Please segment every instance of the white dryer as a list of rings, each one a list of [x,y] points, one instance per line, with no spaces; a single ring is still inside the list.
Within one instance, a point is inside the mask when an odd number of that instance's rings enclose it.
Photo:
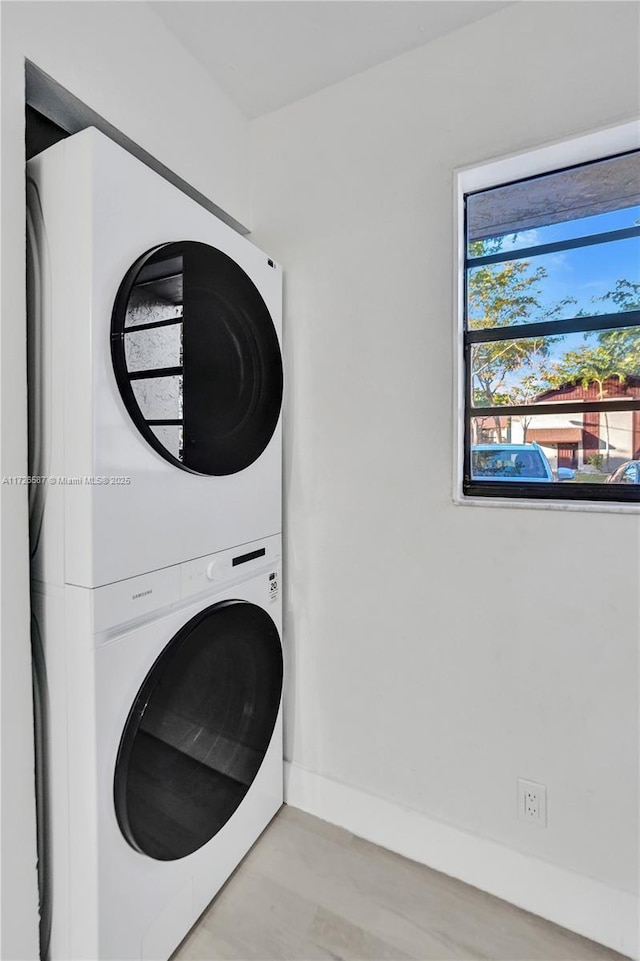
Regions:
[[[281,443],[280,414],[283,385],[281,350],[282,275],[279,266],[247,240],[95,129],[87,129],[54,145],[28,163],[29,231],[32,287],[31,414],[33,429],[32,473],[43,478],[33,508],[36,579],[46,583],[97,587],[281,532]]]
[[[34,606],[39,635],[44,639],[48,686],[48,814],[51,842],[49,869],[53,894],[49,954],[51,961],[166,960],[282,804],[281,688],[282,684],[280,537],[276,536],[249,544],[243,551],[230,550],[96,589],[47,587],[35,595]]]

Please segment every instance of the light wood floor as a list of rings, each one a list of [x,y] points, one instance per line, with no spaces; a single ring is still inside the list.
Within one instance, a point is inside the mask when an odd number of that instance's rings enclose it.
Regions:
[[[399,961],[409,958],[421,961],[447,961],[451,959],[490,959],[494,961],[618,961],[623,957],[467,885],[396,855],[291,807],[284,806],[174,955],[172,961],[314,961],[318,959],[343,959],[349,961]]]

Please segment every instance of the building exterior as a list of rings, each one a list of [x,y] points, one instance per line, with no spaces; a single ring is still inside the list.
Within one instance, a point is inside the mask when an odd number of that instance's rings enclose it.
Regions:
[[[577,469],[600,466],[607,472],[612,471],[626,460],[640,458],[640,411],[602,411],[578,413],[563,413],[560,408],[557,414],[548,414],[511,419],[511,443],[537,442],[544,450],[553,468],[566,467]],[[570,382],[536,396],[535,403],[567,403],[631,399],[640,399],[640,376],[627,376],[623,381],[614,376],[600,383],[595,382],[585,385]]]
[[[586,385],[570,382],[539,394],[533,402],[539,404],[558,403],[558,414],[548,414],[475,418],[473,443],[537,443],[543,448],[552,468],[567,467],[575,470],[600,468],[606,472],[613,471],[626,460],[640,458],[640,411],[591,411],[567,413],[562,410],[562,405],[568,403],[631,399],[640,399],[640,376],[627,376],[622,382],[616,377],[609,378],[600,384],[595,382]]]

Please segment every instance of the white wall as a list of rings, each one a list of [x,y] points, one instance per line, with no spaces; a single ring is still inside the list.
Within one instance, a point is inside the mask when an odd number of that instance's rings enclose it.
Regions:
[[[360,799],[386,797],[399,821],[408,808],[425,817],[414,825],[445,824],[499,844],[490,850],[517,851],[587,879],[612,892],[634,892],[637,874],[637,642],[638,524],[631,516],[457,508],[451,502],[452,169],[624,119],[638,113],[638,17],[635,3],[524,3],[252,124],[256,238],[286,264],[288,397],[287,403],[288,655],[287,755],[297,767],[358,788]],[[23,64],[25,56],[239,220],[247,223],[247,124],[142,3],[46,3],[2,3],[2,328],[0,332],[0,474],[26,473],[24,342]],[[18,959],[36,956],[25,489],[0,486],[2,533],[2,957]],[[515,777],[538,779],[549,785],[549,828],[537,831],[515,820]]]
[[[322,802],[333,790],[323,777],[359,790],[362,828],[367,798],[388,798],[399,821],[411,810],[422,814],[425,833],[438,823],[455,827],[472,848],[474,836],[496,841],[495,850],[523,852],[550,879],[577,877],[594,881],[595,905],[575,904],[556,919],[631,951],[637,879],[638,642],[638,517],[611,514],[459,507],[452,504],[453,169],[633,118],[638,114],[638,8],[635,3],[523,3],[252,123],[254,178],[254,237],[285,264],[288,393],[285,435],[288,575],[286,636],[289,686],[286,716],[286,753],[291,763],[292,800],[358,829],[358,805]],[[548,829],[536,829],[516,818],[516,777],[548,784]],[[550,882],[549,891],[524,903],[551,916],[561,894]],[[603,911],[602,890],[619,899],[622,921]],[[374,839],[391,844],[392,824],[369,828]],[[487,858],[473,876],[481,887],[493,870]],[[493,889],[515,898],[517,877]]]
[[[2,325],[0,335],[0,475],[26,475],[26,456],[24,168],[24,58],[30,59],[88,105],[242,223],[248,221],[247,157],[248,125],[239,112],[176,41],[143,2],[2,3]],[[28,568],[26,487],[0,486],[1,553],[2,707],[2,780],[1,839],[2,847],[1,956],[12,961],[37,957],[37,917],[30,662],[28,608]]]

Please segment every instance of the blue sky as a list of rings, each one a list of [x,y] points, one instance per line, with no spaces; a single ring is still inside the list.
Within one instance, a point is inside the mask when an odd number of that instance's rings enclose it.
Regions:
[[[596,246],[575,249],[541,257],[531,258],[532,268],[542,264],[549,273],[542,286],[545,303],[551,304],[570,294],[578,300],[577,311],[581,308],[596,313],[613,311],[612,304],[592,303],[592,298],[601,296],[613,288],[617,279],[624,278],[636,283],[640,282],[640,237]],[[612,231],[632,226],[640,219],[640,207],[636,206],[604,215],[547,227],[529,232],[530,242],[541,244],[601,232]],[[573,312],[574,308],[568,308],[567,317]]]
[[[563,251],[538,257],[528,257],[532,272],[539,266],[544,266],[548,274],[539,286],[539,299],[544,308],[552,306],[567,296],[575,297],[577,303],[566,306],[558,317],[572,317],[581,310],[593,314],[614,312],[616,308],[612,302],[599,302],[595,299],[614,289],[616,281],[623,278],[635,283],[640,283],[640,236],[628,240],[614,241],[606,244]],[[605,214],[523,231],[516,236],[510,235],[503,238],[502,249],[509,250],[549,243],[633,226],[640,221],[640,205]],[[565,351],[576,349],[585,344],[584,335],[580,333],[569,335],[552,346],[550,361],[561,356]],[[532,313],[530,322],[544,319]],[[597,335],[591,335],[588,342],[595,344]]]
[[[570,250],[528,259],[533,269],[543,265],[548,274],[541,286],[543,304],[551,305],[569,294],[577,299],[579,305],[567,309],[566,317],[583,308],[594,313],[611,311],[611,305],[592,303],[592,298],[600,296],[613,288],[617,279],[624,278],[640,284],[640,237],[600,245]],[[640,205],[609,213],[523,231],[516,235],[508,235],[502,238],[502,249],[511,250],[554,242],[634,226],[640,221]]]

